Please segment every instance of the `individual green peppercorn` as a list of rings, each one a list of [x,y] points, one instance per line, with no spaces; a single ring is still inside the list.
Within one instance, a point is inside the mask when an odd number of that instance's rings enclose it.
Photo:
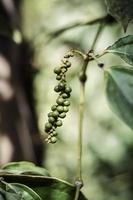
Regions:
[[[56,103],[59,105],[63,105],[64,101],[65,100],[61,97],[59,97],[58,99],[57,97]]]
[[[66,116],[65,112],[61,113],[59,115],[60,118],[65,118]]]
[[[70,104],[71,103],[67,100],[65,100],[64,103],[65,106],[69,106]]]
[[[52,135],[51,134],[46,138],[51,139]]]
[[[52,144],[57,142],[57,138],[55,137],[51,137],[50,142],[51,144],[52,142]]]
[[[55,111],[57,108],[56,104],[55,106],[54,104],[51,108],[52,111]]]
[[[61,66],[61,72],[64,67],[65,69],[65,64],[62,63]]]
[[[63,67],[61,70],[63,74],[67,72],[67,68]]]
[[[70,94],[72,90],[71,87],[67,86],[66,85],[65,92],[68,94]]]
[[[48,120],[52,125],[55,121],[55,118],[53,117],[49,117]]]
[[[70,56],[71,55],[68,54],[64,55],[64,58],[70,58]]]
[[[71,52],[69,53],[70,57],[73,57],[75,55],[73,54],[75,53]]]
[[[60,82],[58,85],[59,90],[63,90],[65,87],[65,83],[64,82]]]
[[[56,67],[55,69],[54,67],[54,73],[58,74],[58,76],[61,72],[61,68],[60,67]]]
[[[60,90],[58,86],[58,85],[54,87],[54,91],[56,92],[60,92]]]
[[[63,106],[58,106],[57,109],[58,112],[61,113],[65,110],[64,109]]]
[[[64,74],[62,77],[62,81],[64,81],[65,83],[66,79]]]
[[[55,118],[57,118],[59,116],[59,112],[57,111],[53,111],[52,117],[53,116]]]
[[[57,75],[56,78],[56,80],[61,80],[61,75]]]
[[[49,132],[50,136],[53,131],[53,127],[52,127]],[[50,123],[52,124],[51,121]],[[48,118],[48,120],[49,120],[49,119]]]
[[[57,126],[54,122],[54,127],[56,130]],[[59,118],[56,118],[56,122],[57,120]]]
[[[56,123],[56,125],[60,127],[61,125],[62,127],[62,121],[60,120],[59,119]]]
[[[48,115],[48,117],[52,117],[53,116],[53,112],[49,112]]]
[[[63,106],[64,110],[64,112],[68,112],[69,110],[70,109],[66,106]]]
[[[69,97],[68,94],[64,93],[60,96],[63,96],[61,97],[65,99]]]
[[[64,58],[63,60],[62,58],[62,63],[65,64],[68,62],[68,59]]]
[[[45,124],[45,131],[47,132],[52,128],[52,124],[48,122]]]
[[[47,131],[45,129],[45,131],[49,136],[47,137],[50,137],[53,132],[54,131],[55,131],[53,128],[54,124],[55,126],[55,121],[53,124],[50,122],[48,122],[52,124],[52,128],[51,129]],[[49,120],[49,119],[48,118],[48,120]],[[56,122],[56,119],[55,120]],[[57,126],[56,125],[56,127],[57,127]]]
[[[52,136],[57,136],[58,135],[56,131],[53,131]]]
[[[67,60],[66,66],[67,68],[71,67],[71,63],[68,61]]]
[[[72,95],[69,94],[71,93],[67,94],[67,98],[68,98]]]

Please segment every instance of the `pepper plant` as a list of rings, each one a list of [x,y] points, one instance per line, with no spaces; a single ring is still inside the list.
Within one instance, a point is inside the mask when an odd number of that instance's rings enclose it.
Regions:
[[[80,89],[79,106],[79,124],[78,139],[77,166],[74,183],[69,183],[65,181],[52,177],[48,171],[43,168],[35,166],[33,163],[27,162],[16,162],[10,163],[2,167],[0,171],[0,199],[3,200],[43,200],[47,199],[52,200],[83,200],[87,199],[80,190],[83,186],[82,171],[82,147],[83,143],[82,139],[83,131],[84,110],[85,98],[85,86],[87,83],[87,69],[93,60],[97,66],[101,68],[101,73],[104,73],[105,81],[105,91],[110,107],[115,114],[133,130],[133,35],[130,35],[120,38],[113,44],[98,54],[95,53],[95,47],[99,38],[103,30],[106,25],[108,16],[95,20],[87,24],[95,23],[99,23],[99,27],[91,47],[87,52],[83,52],[78,49],[73,49],[66,53],[58,66],[54,70],[58,84],[54,87],[54,91],[59,95],[51,107],[51,110],[48,114],[48,119],[45,125],[43,138],[48,143],[53,144],[57,142],[58,134],[58,127],[63,125],[62,119],[66,117],[70,104],[70,97],[72,94],[72,90],[67,80],[67,71],[73,67],[71,58],[78,55],[82,56],[83,62],[79,74]],[[124,1],[106,0],[109,13],[121,23],[125,31],[126,31],[128,24],[133,18],[133,0]],[[123,65],[108,66],[104,65],[104,57],[107,54],[113,54],[121,58],[126,63]],[[98,59],[103,59],[102,64]]]

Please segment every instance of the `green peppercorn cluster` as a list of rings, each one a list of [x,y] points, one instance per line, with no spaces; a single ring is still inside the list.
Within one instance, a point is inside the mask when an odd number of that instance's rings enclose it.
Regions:
[[[70,52],[66,54],[61,62],[61,64],[58,68],[57,66],[54,70],[55,75],[56,73],[56,80],[60,81],[59,82],[54,88],[54,91],[58,93],[59,95],[57,99],[56,100],[56,104],[51,107],[51,112],[48,113],[48,122],[46,122],[45,127],[45,131],[48,135],[47,139],[45,140],[49,143],[55,143],[57,140],[57,135],[56,128],[62,126],[62,119],[66,117],[66,114],[69,110],[70,101],[69,103],[70,94],[72,90],[70,86],[68,86],[66,79],[66,73],[71,66],[71,61],[70,63],[69,58],[74,56],[73,53]]]

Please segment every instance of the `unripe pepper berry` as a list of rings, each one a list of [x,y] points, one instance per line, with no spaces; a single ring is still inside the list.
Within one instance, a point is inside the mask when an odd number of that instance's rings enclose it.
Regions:
[[[63,57],[66,58],[70,58],[70,56],[71,55],[67,54]]]
[[[59,115],[60,118],[65,118],[66,116],[65,112],[61,113]]]
[[[67,100],[65,100],[64,103],[65,106],[69,106],[70,104],[71,103]]]
[[[52,124],[48,122],[45,124],[45,131],[47,132],[52,128]]]
[[[48,115],[48,117],[52,117],[53,116],[53,112],[49,112]]]
[[[56,103],[59,105],[63,105],[64,101],[65,100],[61,97],[59,97],[58,99],[57,97]]]
[[[69,61],[67,60],[69,59],[65,58],[63,60],[62,58],[62,63],[65,64]]]
[[[57,108],[56,104],[55,106],[54,104],[51,108],[52,111],[55,111]]]
[[[62,67],[61,71],[62,71],[63,74],[67,72],[67,68],[64,67],[66,66]]]
[[[60,92],[60,90],[58,86],[58,85],[54,87],[54,91],[56,92]]]
[[[52,136],[57,136],[58,135],[56,131],[53,131]]]
[[[61,80],[61,76],[59,75],[57,75],[56,78],[56,80]]]
[[[65,98],[63,99],[68,98],[68,95],[65,93],[64,93],[60,96],[62,96],[62,98]]]
[[[49,117],[48,120],[52,125],[55,121],[55,118],[53,117]]]
[[[57,126],[62,126],[62,121],[60,120],[59,119],[56,123]]]
[[[71,87],[67,86],[65,89],[65,92],[68,94],[70,94],[72,90]]]
[[[59,116],[59,112],[57,111],[53,111],[52,117],[53,116],[55,118],[57,118]]]
[[[51,143],[56,143],[57,142],[57,138],[55,137],[51,137],[50,142]]]
[[[63,90],[65,87],[65,83],[64,82],[60,82],[58,85],[59,90]]]
[[[68,61],[66,64],[67,69],[68,68],[71,67],[71,63]]]
[[[58,112],[61,113],[65,110],[64,109],[63,106],[58,106],[57,109]]]
[[[54,67],[54,73],[58,74],[58,76],[61,72],[61,68],[60,67],[56,67],[55,69]]]
[[[64,110],[64,112],[68,112],[69,110],[70,109],[66,106],[63,106]]]

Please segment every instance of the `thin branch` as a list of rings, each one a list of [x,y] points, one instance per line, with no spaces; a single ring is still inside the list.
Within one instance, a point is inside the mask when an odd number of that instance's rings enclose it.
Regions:
[[[80,192],[81,187],[77,186],[76,189],[75,197],[74,200],[78,200]]]
[[[80,190],[81,189],[83,185],[82,174],[82,144],[83,126],[84,113],[85,97],[85,85],[87,78],[87,77],[86,73],[88,64],[90,60],[95,59],[97,60],[96,56],[95,58],[91,56],[91,51],[90,49],[84,58],[84,62],[82,68],[80,72],[79,78],[80,82],[80,91],[79,114],[79,125],[78,142],[78,155],[77,160],[78,158],[77,167],[77,178],[75,182],[76,190],[75,196],[74,200],[78,200],[79,196]],[[105,23],[102,21],[99,26],[91,48],[95,48],[95,46],[99,38],[104,27]]]
[[[54,37],[56,37],[68,30],[79,27],[83,26],[92,25],[98,23],[102,21],[106,21],[108,17],[108,15],[106,15],[93,19],[89,20],[91,19],[85,21],[77,22],[78,23],[69,24],[69,25],[62,28],[53,32],[53,34],[51,31],[51,36]]]
[[[102,21],[99,25],[97,32],[92,44],[91,49],[94,50],[94,49],[101,34],[105,26],[105,23],[103,22]]]
[[[86,74],[86,70],[85,70],[87,67],[89,61],[89,57],[90,56],[86,55],[86,59],[84,59],[84,62],[79,76],[80,86],[80,92],[79,109],[79,125],[78,140],[77,147],[78,145],[77,158],[77,175],[75,183],[76,189],[75,197],[74,200],[78,200],[79,196],[80,190],[81,189],[83,185],[82,174],[82,143],[83,127],[84,112],[85,96],[85,85],[87,78]]]
[[[66,26],[57,30],[52,31],[54,32],[51,31],[51,32],[47,30],[43,28],[43,33],[44,31],[45,30],[47,35],[48,35],[48,39],[46,43],[48,43],[54,39],[58,37],[65,32],[65,31],[70,30],[74,28],[85,26],[90,25],[92,25],[103,22],[108,24],[112,24],[112,18],[111,16],[107,14],[108,15],[106,15],[92,19],[89,19],[84,21],[76,22],[78,23],[69,24]],[[38,33],[37,35],[34,37],[38,37]]]

